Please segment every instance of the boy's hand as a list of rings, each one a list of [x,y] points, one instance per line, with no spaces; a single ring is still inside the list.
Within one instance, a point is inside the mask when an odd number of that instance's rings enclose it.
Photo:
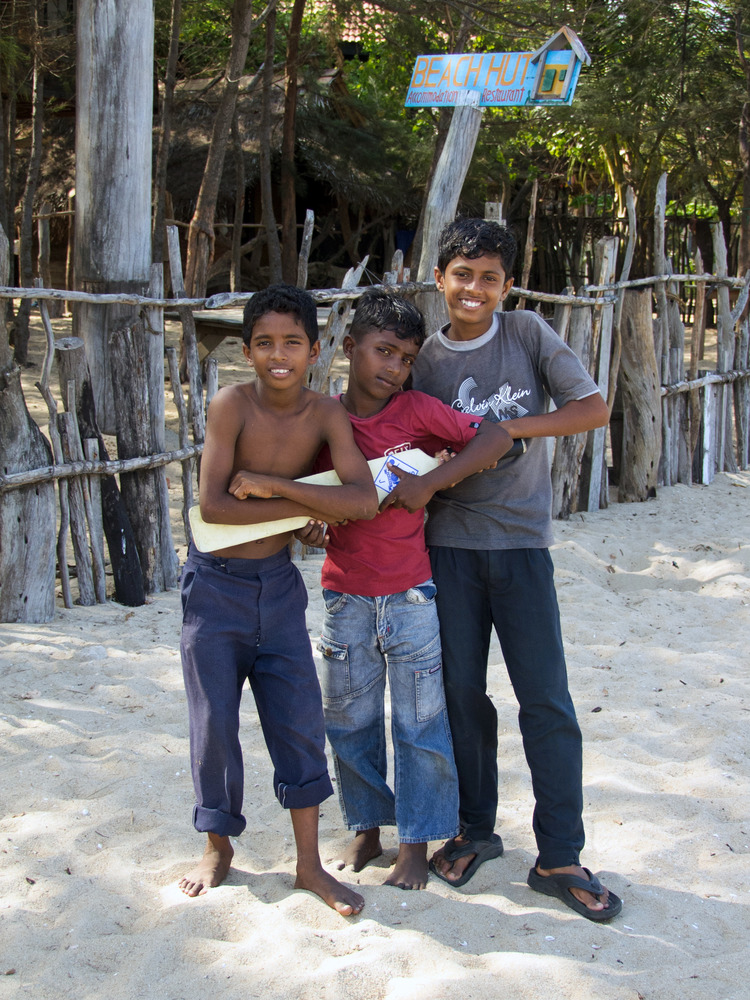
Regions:
[[[273,477],[241,470],[232,477],[227,491],[240,501],[252,497],[268,499],[274,495]]]
[[[379,508],[381,512],[392,506],[396,508],[406,509],[410,513],[414,513],[424,507],[433,496],[434,490],[420,477],[406,471],[393,464],[389,463],[387,469],[397,475],[399,483],[382,501]]]
[[[312,519],[305,526],[294,532],[294,537],[304,544],[316,548],[326,548],[331,537],[327,534],[326,527],[326,522]]]
[[[456,453],[452,448],[447,447],[435,453],[434,457],[438,460],[439,464],[444,464],[452,459]]]

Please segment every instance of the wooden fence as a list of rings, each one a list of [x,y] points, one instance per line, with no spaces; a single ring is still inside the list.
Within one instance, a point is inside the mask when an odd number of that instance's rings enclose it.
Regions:
[[[611,407],[611,427],[556,441],[552,463],[554,516],[566,518],[575,510],[594,511],[608,504],[612,488],[620,501],[646,500],[662,484],[709,482],[717,472],[748,468],[750,377],[748,351],[750,324],[745,313],[750,275],[743,281],[729,277],[722,265],[720,226],[716,225],[716,274],[703,274],[698,259],[695,274],[671,274],[665,258],[661,275],[630,281],[627,247],[620,280],[616,281],[618,238],[606,237],[596,245],[598,283],[555,295],[514,288],[512,294],[551,314],[550,322],[586,365]],[[208,359],[205,403],[196,342],[194,310],[243,305],[251,294],[222,293],[203,300],[183,298],[179,253],[172,263],[172,283],[178,298],[94,294],[41,288],[0,288],[0,298],[34,298],[38,303],[48,345],[39,389],[47,404],[53,465],[0,475],[0,505],[10,491],[45,483],[58,483],[60,524],[56,554],[65,606],[73,606],[66,554],[69,531],[75,559],[79,604],[90,604],[106,600],[101,509],[105,502],[100,484],[144,475],[176,461],[182,464],[183,521],[186,537],[191,537],[187,513],[193,502],[194,471],[203,446],[205,407],[218,386],[217,362]],[[166,349],[166,363],[179,421],[179,449],[152,453],[142,444],[138,453],[112,460],[101,455],[101,437],[87,432],[81,417],[81,385],[86,369],[82,342],[70,338],[55,342],[46,304],[59,300],[132,304],[150,312],[176,308],[182,322],[188,367],[188,399],[183,396],[174,348]],[[362,293],[363,264],[347,273],[341,288],[311,291],[316,302],[333,306],[322,339],[321,360],[312,373],[311,387],[323,391],[329,390],[331,366],[343,338],[351,308]],[[700,367],[706,333],[704,303],[708,288],[716,289],[718,302],[716,364],[711,372]],[[410,282],[398,252],[385,281],[407,295],[437,295],[433,282]],[[677,308],[681,288],[695,289],[696,319],[688,339]],[[167,563],[175,556],[168,522],[161,522],[155,542]],[[59,414],[49,381],[54,356],[58,362],[64,413]],[[147,579],[146,591],[175,585],[177,566],[170,567],[161,586]],[[142,495],[158,498],[158,482]],[[111,562],[114,548],[108,536]]]

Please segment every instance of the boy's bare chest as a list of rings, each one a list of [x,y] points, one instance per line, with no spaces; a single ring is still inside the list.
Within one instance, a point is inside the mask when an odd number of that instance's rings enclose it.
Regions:
[[[235,468],[288,478],[298,478],[309,473],[313,462],[323,442],[322,430],[311,407],[294,414],[273,414],[255,408],[249,413],[235,446]]]

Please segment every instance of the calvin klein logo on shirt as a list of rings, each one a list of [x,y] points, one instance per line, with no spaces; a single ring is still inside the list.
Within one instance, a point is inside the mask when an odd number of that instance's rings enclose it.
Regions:
[[[484,416],[491,408],[498,420],[517,418],[525,416],[529,411],[518,402],[520,398],[532,395],[528,389],[521,389],[514,392],[508,382],[499,388],[497,392],[492,395],[487,399],[480,401],[475,400],[472,391],[478,387],[473,377],[469,376],[459,387],[458,396],[451,405],[459,411],[474,415]]]

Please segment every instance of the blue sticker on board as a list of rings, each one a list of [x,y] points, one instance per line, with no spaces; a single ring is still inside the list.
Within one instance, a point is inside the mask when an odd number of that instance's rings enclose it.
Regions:
[[[391,455],[386,457],[383,465],[374,480],[376,487],[386,493],[390,493],[398,484],[399,480],[397,475],[388,468],[389,464],[394,465],[414,475],[418,475],[418,469],[410,465],[396,455]]]

